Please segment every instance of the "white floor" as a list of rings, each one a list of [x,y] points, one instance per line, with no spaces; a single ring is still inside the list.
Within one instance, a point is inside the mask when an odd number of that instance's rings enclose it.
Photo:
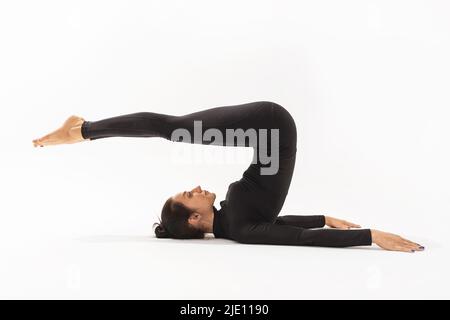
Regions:
[[[43,241],[26,240],[10,242],[7,249],[2,243],[1,285],[0,298],[105,298],[170,299],[348,299],[383,299],[406,298],[416,299],[449,298],[448,249],[432,245],[423,253],[406,254],[383,251],[374,247],[345,249],[240,245],[226,240],[212,239],[183,241],[175,240],[160,240],[144,235],[101,234],[69,238],[54,238]]]

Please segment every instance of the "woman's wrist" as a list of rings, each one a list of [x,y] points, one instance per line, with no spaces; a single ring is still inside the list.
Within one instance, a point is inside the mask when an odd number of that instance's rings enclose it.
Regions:
[[[372,242],[375,243],[377,242],[379,234],[379,231],[374,229],[370,229],[371,232]]]

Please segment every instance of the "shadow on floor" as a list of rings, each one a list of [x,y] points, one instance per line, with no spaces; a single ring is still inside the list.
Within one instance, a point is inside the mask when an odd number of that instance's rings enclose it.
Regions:
[[[225,239],[217,239],[211,236],[207,236],[203,239],[190,239],[186,240],[170,239],[159,239],[154,236],[123,235],[92,235],[90,236],[84,236],[75,238],[75,240],[82,242],[89,243],[97,243],[130,242],[137,242],[157,244],[174,245],[186,244],[191,245],[191,244],[200,245],[234,245],[238,244],[237,242]]]
[[[85,243],[144,243],[163,245],[233,245],[248,246],[253,244],[243,244],[227,239],[217,239],[212,236],[207,236],[203,239],[189,239],[185,240],[173,239],[159,239],[154,236],[124,235],[92,235],[88,236],[83,236],[73,239]],[[359,250],[367,250],[386,251],[375,245],[370,246],[360,246],[341,248],[336,248],[334,249]],[[302,247],[320,249],[330,249],[330,247],[322,247],[300,246],[298,247]],[[265,246],[263,245],[254,244],[258,246]],[[292,246],[283,246],[286,247],[294,247]]]

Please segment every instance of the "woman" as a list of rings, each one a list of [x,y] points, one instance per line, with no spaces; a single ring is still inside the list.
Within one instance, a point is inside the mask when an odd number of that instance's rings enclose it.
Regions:
[[[295,165],[297,146],[297,134],[295,122],[287,110],[275,103],[266,100],[238,105],[217,107],[181,116],[176,116],[147,112],[143,112],[119,116],[98,121],[86,121],[82,118],[75,116],[68,118],[61,128],[39,139],[33,140],[34,146],[45,146],[111,137],[161,137],[169,140],[193,143],[252,147],[254,151],[254,159],[240,180],[230,184],[226,195],[226,199],[220,202],[220,211],[214,205],[216,195],[203,189],[199,186],[188,191],[179,192],[167,200],[162,209],[160,224],[156,224],[155,233],[158,238],[175,238],[182,239],[203,238],[205,233],[212,233],[218,238],[228,238],[242,243],[284,245],[300,245],[341,247],[378,244],[383,249],[409,252],[422,251],[425,247],[396,235],[372,229],[349,229],[362,227],[347,221],[323,215],[297,216],[293,215],[278,216],[287,195]]]

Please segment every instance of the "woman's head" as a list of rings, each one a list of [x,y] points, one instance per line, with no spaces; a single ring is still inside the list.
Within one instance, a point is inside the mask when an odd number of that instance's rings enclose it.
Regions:
[[[185,191],[178,193],[167,200],[162,208],[161,217],[161,222],[156,224],[155,234],[159,238],[173,238],[184,239],[203,238],[206,231],[211,229],[213,212],[213,206],[216,196],[215,194],[202,189],[199,185],[197,187],[189,191]]]

